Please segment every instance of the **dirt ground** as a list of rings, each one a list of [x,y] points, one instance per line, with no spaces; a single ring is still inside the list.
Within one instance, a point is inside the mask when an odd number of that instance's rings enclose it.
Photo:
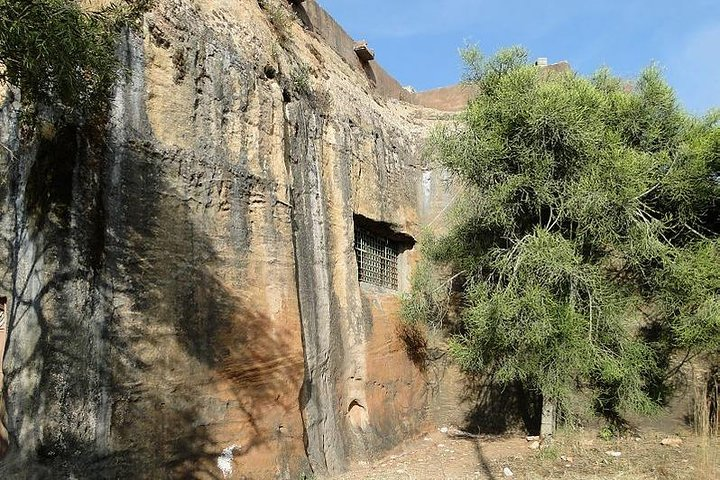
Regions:
[[[582,430],[567,430],[559,432],[550,446],[537,449],[531,449],[532,442],[520,435],[486,436],[475,439],[453,438],[439,431],[431,432],[401,447],[385,458],[375,462],[356,465],[353,470],[332,480],[383,480],[434,479],[463,480],[512,478],[519,479],[671,479],[720,480],[720,444],[717,439],[712,440],[699,438],[687,429],[676,428],[671,431],[646,429],[623,439],[602,440],[596,431]],[[667,438],[681,438],[682,444],[675,446],[667,446],[660,443]],[[612,456],[607,452],[619,452],[619,456]],[[506,468],[510,469],[512,476],[508,476]]]

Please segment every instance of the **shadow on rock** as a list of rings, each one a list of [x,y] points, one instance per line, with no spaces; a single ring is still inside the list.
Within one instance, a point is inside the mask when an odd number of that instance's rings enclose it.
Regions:
[[[298,409],[296,404],[282,404],[286,394],[295,401],[303,373],[302,356],[295,356],[294,339],[275,326],[248,298],[242,298],[244,255],[243,233],[208,235],[224,208],[247,212],[248,192],[243,180],[224,165],[196,159],[190,154],[156,151],[150,142],[131,142],[122,152],[101,153],[79,129],[61,130],[52,142],[43,142],[29,176],[25,212],[28,222],[16,225],[16,262],[25,265],[15,279],[10,333],[12,357],[6,379],[12,451],[0,467],[6,478],[119,478],[223,478],[215,460],[228,445],[237,444],[239,460],[257,450],[281,451],[302,446],[302,433],[280,418],[276,426],[268,424],[267,411]],[[231,184],[227,207],[213,183],[219,178]],[[220,238],[235,239],[226,246]],[[218,244],[227,247],[221,256]]]

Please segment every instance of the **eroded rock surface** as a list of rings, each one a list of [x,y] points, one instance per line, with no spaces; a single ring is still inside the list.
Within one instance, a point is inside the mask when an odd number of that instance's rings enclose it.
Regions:
[[[0,116],[0,165],[7,181],[0,183],[1,292],[9,298],[8,341],[4,363],[4,400],[10,448],[0,467],[4,476],[68,478],[297,478],[303,472],[340,472],[353,460],[372,457],[420,430],[431,395],[423,375],[408,358],[394,333],[398,304],[397,294],[360,286],[352,238],[354,214],[382,222],[407,235],[418,236],[421,225],[436,217],[449,199],[441,175],[423,169],[422,141],[442,113],[381,96],[365,72],[342,58],[312,24],[313,1],[284,27],[255,0],[159,0],[143,22],[143,31],[124,35],[117,50],[130,73],[116,86],[106,129],[74,126],[40,128],[34,138],[20,138],[17,93],[3,92]]]

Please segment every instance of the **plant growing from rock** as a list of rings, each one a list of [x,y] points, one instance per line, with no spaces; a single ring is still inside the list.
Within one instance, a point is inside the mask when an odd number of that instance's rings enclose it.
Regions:
[[[679,357],[684,361],[720,349],[720,115],[717,111],[699,119],[685,113],[656,66],[646,69],[634,83],[624,82],[603,69],[589,79],[571,72],[544,69],[528,64],[526,52],[521,47],[504,50],[488,60],[472,47],[464,51],[468,82],[477,86],[479,92],[456,123],[441,128],[432,141],[437,163],[454,174],[463,189],[449,234],[427,241],[428,258],[465,274],[460,332],[452,337],[451,352],[467,372],[492,375],[502,383],[520,382],[543,397],[548,415],[556,405],[567,416],[578,412],[578,391],[586,401],[580,406],[617,420],[628,410],[649,414],[663,403]],[[418,284],[406,300],[405,312],[427,317],[429,295]]]
[[[312,91],[310,80],[311,72],[310,67],[304,64],[300,64],[290,73],[290,81],[294,92],[304,95],[309,96]]]
[[[258,0],[258,5],[266,12],[268,19],[278,35],[281,42],[285,42],[290,39],[291,33],[290,29],[292,24],[296,19],[295,14],[288,7],[287,2],[283,2],[280,0]]]
[[[25,106],[41,104],[73,114],[90,115],[97,113],[106,105],[112,85],[122,70],[116,52],[118,35],[122,28],[133,25],[150,6],[151,0],[119,0],[97,11],[84,8],[75,0],[0,0],[0,63],[4,66],[0,71],[0,80],[20,89]]]

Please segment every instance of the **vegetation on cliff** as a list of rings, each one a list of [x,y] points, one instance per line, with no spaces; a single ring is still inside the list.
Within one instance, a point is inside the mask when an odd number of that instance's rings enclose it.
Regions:
[[[648,68],[631,84],[602,69],[589,79],[568,71],[558,72],[528,64],[526,52],[519,48],[504,50],[488,60],[472,47],[465,52],[468,81],[478,86],[479,93],[456,123],[437,131],[433,144],[438,163],[453,173],[464,188],[449,234],[426,240],[425,249],[432,262],[452,266],[465,280],[461,293],[459,324],[450,344],[452,353],[467,372],[489,374],[502,383],[521,382],[568,415],[592,411],[616,419],[629,410],[650,414],[666,399],[668,387],[681,362],[720,349],[720,112],[712,112],[703,118],[691,117],[682,109],[657,67]],[[405,302],[405,318],[432,322],[448,309],[437,305],[439,288],[423,269],[424,281],[417,281]]]
[[[0,0],[0,80],[20,89],[25,106],[41,104],[83,115],[98,113],[107,102],[109,91],[121,69],[116,53],[117,37],[121,29],[135,23],[139,17],[148,7],[152,0],[119,0],[97,10],[85,8],[76,0]]]

